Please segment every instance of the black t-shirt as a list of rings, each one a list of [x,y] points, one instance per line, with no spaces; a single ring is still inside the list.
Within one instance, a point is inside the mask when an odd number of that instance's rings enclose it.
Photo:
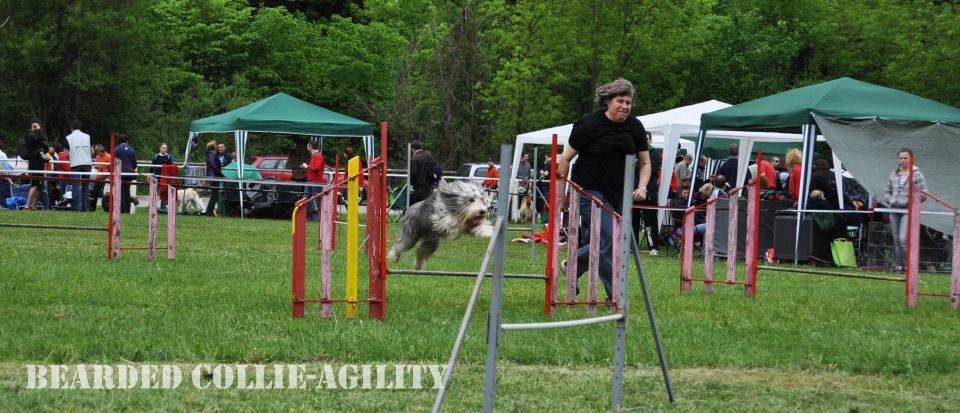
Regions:
[[[585,116],[574,124],[568,144],[580,154],[572,172],[572,181],[585,189],[598,191],[616,207],[620,207],[624,181],[624,159],[626,155],[648,150],[645,137],[645,130],[641,122],[635,117],[628,117],[626,121],[619,123],[609,120],[601,110]]]

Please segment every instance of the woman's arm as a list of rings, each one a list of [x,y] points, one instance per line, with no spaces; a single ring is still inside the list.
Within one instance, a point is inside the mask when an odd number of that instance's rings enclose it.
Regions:
[[[650,195],[645,192],[651,176],[651,163],[649,151],[641,151],[636,153],[639,165],[639,177],[636,189],[633,192],[633,199],[637,201],[643,201]]]
[[[892,203],[893,185],[893,181],[888,176],[886,187],[884,191],[883,199],[884,203],[890,208]]]
[[[920,191],[927,191],[927,184],[924,176],[918,168],[914,173],[914,183]],[[920,198],[922,203],[928,198],[921,193]]]
[[[578,151],[568,144],[564,148],[563,152],[559,156],[557,170],[557,175],[566,177],[568,173],[571,161],[578,153]],[[560,190],[560,202],[561,208],[566,208],[567,204],[567,198],[565,195],[567,191],[567,185],[565,181],[557,188]],[[558,183],[560,182],[558,178]]]

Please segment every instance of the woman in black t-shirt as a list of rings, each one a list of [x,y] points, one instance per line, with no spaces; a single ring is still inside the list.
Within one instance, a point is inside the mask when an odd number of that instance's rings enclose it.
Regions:
[[[27,160],[29,170],[34,171],[43,171],[45,163],[49,162],[53,159],[48,155],[49,148],[46,135],[38,122],[33,122],[24,139],[30,156]],[[40,176],[36,176],[31,181],[31,186],[28,194],[28,198],[25,205],[26,209],[38,209],[38,204],[46,186],[45,174]],[[49,207],[46,200],[44,207]]]
[[[595,95],[595,101],[601,109],[585,116],[574,124],[568,143],[559,158],[558,173],[566,176],[572,159],[579,154],[578,162],[572,172],[571,180],[581,186],[586,192],[600,200],[609,208],[616,211],[621,207],[624,182],[624,161],[626,155],[636,154],[639,166],[639,180],[633,193],[633,199],[638,202],[647,198],[647,186],[651,173],[650,159],[643,125],[637,118],[630,116],[636,91],[630,82],[622,78],[597,88]],[[599,277],[605,286],[608,301],[612,299],[612,214],[601,209],[600,252]],[[589,258],[591,199],[581,194],[580,199],[580,238],[577,260],[578,277],[588,269]]]

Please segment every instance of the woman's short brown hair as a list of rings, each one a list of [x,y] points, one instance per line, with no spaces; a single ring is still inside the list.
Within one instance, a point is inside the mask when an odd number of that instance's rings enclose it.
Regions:
[[[631,99],[635,99],[636,96],[635,89],[631,82],[622,78],[618,78],[612,82],[601,86],[596,89],[594,102],[603,110],[606,109],[609,102],[614,98],[620,96],[630,96]]]
[[[206,145],[208,150],[211,151],[215,150],[218,144],[216,140],[211,140]]]

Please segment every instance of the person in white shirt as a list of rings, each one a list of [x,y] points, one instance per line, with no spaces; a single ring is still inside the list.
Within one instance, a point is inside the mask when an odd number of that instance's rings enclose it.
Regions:
[[[71,134],[66,137],[67,147],[69,150],[70,170],[73,172],[84,172],[88,174],[75,175],[75,179],[84,180],[89,180],[92,163],[92,156],[90,140],[90,136],[80,130],[82,126],[81,122],[77,120],[73,120],[71,124]],[[89,187],[86,182],[74,181],[72,192],[73,195],[72,204],[74,211],[87,211],[90,209],[89,192]]]

